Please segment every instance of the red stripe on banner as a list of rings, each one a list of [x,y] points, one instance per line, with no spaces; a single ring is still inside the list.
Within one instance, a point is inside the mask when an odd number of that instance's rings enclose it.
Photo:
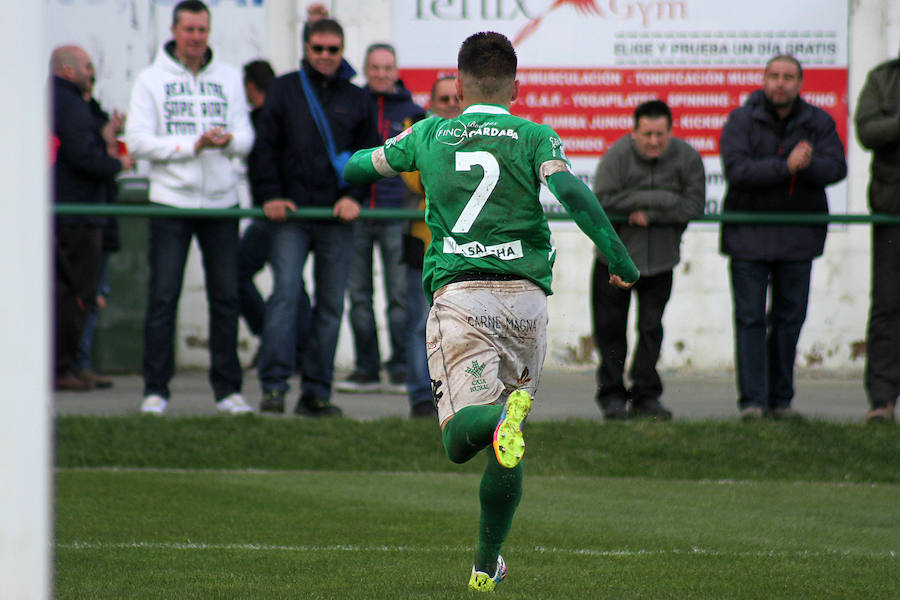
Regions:
[[[762,87],[764,73],[760,68],[605,68],[593,69],[567,68],[519,69],[520,95],[511,108],[513,113],[533,121],[551,125],[563,139],[567,154],[571,156],[600,156],[614,142],[632,129],[632,115],[637,104],[650,99],[662,99],[673,111],[673,134],[689,142],[704,156],[718,156],[718,137],[729,113],[743,103],[749,93]],[[808,102],[825,110],[835,120],[841,140],[847,146],[847,68],[804,68],[804,82],[801,94]],[[402,69],[402,78],[418,102],[425,106],[436,77],[454,73],[452,69]]]

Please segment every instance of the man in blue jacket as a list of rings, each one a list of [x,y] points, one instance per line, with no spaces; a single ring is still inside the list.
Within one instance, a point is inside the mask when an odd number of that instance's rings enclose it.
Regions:
[[[387,308],[387,318],[391,355],[385,364],[388,376],[387,391],[405,393],[407,374],[405,343],[406,321],[406,281],[405,266],[401,261],[406,220],[359,220],[354,223],[354,250],[349,282],[350,319],[355,351],[355,369],[346,380],[338,382],[337,389],[348,392],[379,391],[381,362],[373,303],[373,253],[376,243],[380,251]],[[401,133],[406,120],[423,116],[424,110],[412,101],[411,95],[398,77],[396,51],[390,44],[378,43],[368,46],[365,57],[366,90],[374,107],[380,143]],[[393,177],[372,184],[364,205],[368,208],[403,208],[411,196],[401,178]]]
[[[721,251],[729,256],[736,341],[735,345],[739,411],[742,419],[775,418],[795,418],[799,416],[791,407],[796,347],[807,310],[812,260],[823,254],[827,225],[722,224]],[[752,92],[744,105],[731,112],[721,134],[720,149],[727,186],[723,211],[806,213],[828,213],[825,187],[843,179],[847,173],[844,149],[831,116],[798,97],[802,84],[802,66],[793,56],[780,54],[766,64],[763,89]],[[767,297],[770,286],[772,299],[767,316]]]
[[[330,130],[334,148],[338,153],[378,144],[369,98],[364,91],[349,81],[356,74],[343,59],[343,28],[333,19],[322,19],[310,24],[304,32],[304,58],[300,66],[315,98],[307,99],[299,70],[291,72],[272,81],[259,121],[254,151],[259,159],[253,179],[271,228],[270,262],[274,280],[273,290],[267,302],[262,336],[259,373],[263,396],[261,411],[282,412],[289,378],[295,371],[295,327],[302,271],[310,252],[316,255],[313,275],[315,288],[310,331],[300,368],[303,390],[294,412],[306,416],[340,416],[341,410],[330,402],[335,354],[353,247],[352,222],[359,216],[360,204],[368,194],[368,185],[347,186],[338,178],[309,101],[317,101]],[[287,220],[287,213],[299,207],[330,208],[333,220]]]

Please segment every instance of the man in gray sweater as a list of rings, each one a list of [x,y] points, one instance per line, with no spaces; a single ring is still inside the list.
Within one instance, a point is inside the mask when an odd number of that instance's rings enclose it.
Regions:
[[[639,105],[634,112],[634,130],[611,146],[598,166],[594,181],[594,192],[608,214],[624,216],[625,222],[614,222],[616,230],[641,273],[641,278],[629,291],[608,286],[606,260],[600,253],[596,254],[592,278],[593,337],[601,359],[598,371],[598,390],[596,398],[607,420],[641,417],[669,420],[673,414],[660,402],[663,386],[656,368],[663,339],[662,315],[671,293],[674,267],[680,260],[680,242],[688,221],[703,214],[705,202],[705,171],[699,154],[687,143],[671,136],[672,118],[670,108],[663,101],[653,100]],[[626,329],[632,289],[638,300],[637,320],[638,338],[629,375],[631,388],[626,388],[624,375],[627,350]]]

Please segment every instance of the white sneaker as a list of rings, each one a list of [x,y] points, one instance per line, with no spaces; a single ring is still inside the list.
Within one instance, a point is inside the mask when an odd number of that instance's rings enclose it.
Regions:
[[[168,401],[161,396],[155,394],[151,394],[144,397],[139,411],[143,414],[162,415],[165,411]]]
[[[240,393],[232,393],[216,403],[217,408],[220,412],[234,415],[252,413],[253,411],[252,407],[246,403],[243,397]]]

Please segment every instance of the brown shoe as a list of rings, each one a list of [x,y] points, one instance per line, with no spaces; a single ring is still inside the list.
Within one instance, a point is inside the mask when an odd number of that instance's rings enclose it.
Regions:
[[[867,412],[865,419],[867,423],[874,423],[894,421],[895,418],[894,413],[894,405],[890,404],[887,405],[873,408]]]
[[[99,389],[107,389],[113,386],[114,382],[109,378],[98,374],[90,370],[86,370],[75,373],[75,377],[92,385],[92,387]]]
[[[803,420],[804,416],[795,410],[788,406],[773,408],[767,415],[776,420]]]
[[[91,390],[94,386],[89,382],[81,379],[70,373],[66,375],[55,379],[55,390],[60,391],[86,391]]]
[[[739,415],[740,420],[745,421],[755,421],[763,419],[763,409],[758,406],[749,406],[740,410]]]

